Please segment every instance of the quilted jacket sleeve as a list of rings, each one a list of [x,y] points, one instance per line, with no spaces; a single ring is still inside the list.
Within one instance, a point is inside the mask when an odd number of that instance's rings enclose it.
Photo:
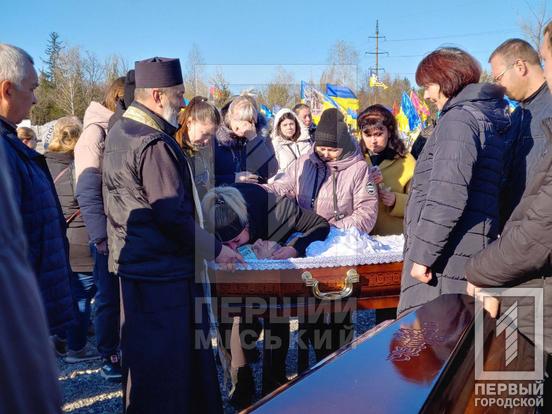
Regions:
[[[479,287],[494,287],[516,285],[521,282],[523,278],[534,276],[544,268],[551,268],[552,252],[552,172],[548,169],[541,186],[525,212],[521,216],[519,221],[507,226],[502,236],[478,254],[472,257],[466,267],[466,273],[469,281]],[[512,217],[516,217],[515,210]]]
[[[460,119],[451,112],[448,119],[442,118],[441,133],[436,138],[435,151],[433,155],[433,164],[426,201],[417,225],[413,230],[412,235],[414,239],[412,246],[411,257],[414,262],[431,267],[442,253],[452,231],[462,215],[467,205],[469,187],[473,171],[478,155],[479,129],[474,119],[473,124]]]
[[[359,169],[356,174],[354,181],[353,196],[353,213],[337,222],[334,218],[329,219],[329,223],[339,228],[356,228],[369,234],[375,225],[378,213],[378,199],[377,190],[373,191],[367,189],[372,188],[377,189],[377,187],[373,182],[372,176],[366,163],[362,162]],[[371,182],[373,185],[369,185]]]

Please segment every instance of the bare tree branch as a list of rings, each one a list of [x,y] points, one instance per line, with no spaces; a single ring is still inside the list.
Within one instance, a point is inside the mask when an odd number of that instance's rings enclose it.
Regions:
[[[531,6],[527,0],[524,0],[533,17],[522,19],[520,23],[520,27],[525,36],[532,44],[538,50],[542,41],[542,33],[545,26],[550,17],[548,14],[547,5],[546,1],[542,1],[537,11]]]
[[[321,77],[320,82],[321,89],[325,89],[325,83],[334,83],[349,87],[356,90],[358,86],[358,71],[359,55],[355,48],[347,42],[340,40],[335,43],[329,51],[327,60],[328,68]]]
[[[294,96],[295,83],[293,75],[282,67],[278,67],[276,73],[271,82],[268,83],[262,90],[260,94],[259,100],[267,105],[271,109],[277,106],[282,107],[290,107],[294,103],[295,95]]]

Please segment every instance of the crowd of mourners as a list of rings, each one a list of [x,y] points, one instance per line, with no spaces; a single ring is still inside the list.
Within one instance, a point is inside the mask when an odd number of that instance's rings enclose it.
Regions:
[[[326,109],[315,126],[308,104],[280,109],[270,121],[263,116],[253,95],[234,96],[220,109],[199,95],[184,106],[184,86],[179,59],[156,57],[136,62],[135,68],[111,84],[102,102],[90,102],[82,121],[73,115],[57,119],[43,155],[35,150],[38,140],[33,128],[18,127],[36,101],[37,76],[32,57],[18,47],[0,43],[0,203],[2,212],[0,268],[1,352],[0,376],[4,379],[0,412],[59,412],[61,405],[54,354],[71,363],[102,359],[101,374],[106,380],[122,382],[125,413],[222,412],[221,395],[211,342],[195,343],[198,331],[209,337],[212,313],[208,306],[196,307],[196,300],[209,294],[204,263],[213,262],[222,270],[232,271],[251,256],[280,260],[304,256],[310,243],[327,239],[331,227],[356,230],[371,235],[404,235],[405,244],[399,308],[378,311],[377,320],[399,317],[446,293],[473,293],[481,288],[515,286],[541,288],[544,293],[544,353],[552,354],[552,26],[547,24],[539,52],[523,39],[507,39],[490,55],[493,83],[480,83],[482,65],[467,52],[457,48],[439,48],[423,58],[416,71],[416,81],[438,112],[431,132],[407,149],[391,110],[377,103],[359,111],[354,134],[338,109]],[[290,339],[289,319],[270,317],[245,321],[235,317],[217,322],[218,353],[232,379],[231,403],[240,409],[252,403],[256,389],[250,365],[259,357],[255,344],[264,328],[265,343],[272,336],[280,346],[264,349],[268,375],[263,377],[263,394],[287,382],[285,365]],[[320,360],[351,340],[352,315],[326,315],[299,325],[301,334]],[[530,306],[519,305],[519,329],[531,338]],[[511,111],[505,96],[519,104]],[[323,346],[315,339],[331,333]],[[96,336],[95,347],[87,341],[91,332]]]

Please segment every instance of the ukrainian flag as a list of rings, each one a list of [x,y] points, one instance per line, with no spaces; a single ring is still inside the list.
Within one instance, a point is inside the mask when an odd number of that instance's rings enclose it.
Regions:
[[[359,100],[352,90],[348,87],[326,83],[326,95],[335,103],[337,108],[344,114],[346,123],[354,129],[356,126],[356,121],[359,108]]]
[[[406,92],[402,92],[401,108],[409,123],[409,127],[410,131],[414,131],[416,129],[421,126],[421,121],[420,117],[415,108],[409,96]]]
[[[259,110],[260,108],[260,111],[264,116],[267,120],[272,118],[273,117],[273,113],[266,105],[262,104],[261,103]]]
[[[319,121],[323,111],[329,108],[335,108],[339,109],[337,103],[310,84],[304,81],[301,81],[301,102],[306,104],[310,106],[312,115],[313,122],[317,125]]]
[[[410,92],[410,99],[413,105],[418,113],[422,123],[422,127],[425,127],[426,119],[430,116],[430,112],[428,107],[426,103],[421,101],[417,95],[412,89]]]
[[[409,121],[403,110],[402,105],[399,109],[399,111],[395,117],[397,121],[397,125],[400,132],[406,134],[410,132]]]

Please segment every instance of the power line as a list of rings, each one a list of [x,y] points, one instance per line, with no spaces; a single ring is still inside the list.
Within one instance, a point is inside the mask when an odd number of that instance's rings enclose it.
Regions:
[[[454,35],[441,36],[427,37],[414,38],[392,39],[387,39],[386,42],[404,42],[408,41],[431,40],[436,40],[454,38],[470,37],[491,34],[495,34],[499,33],[510,32],[516,29],[511,28],[507,29],[498,30],[490,31],[469,33]]]
[[[431,52],[429,51],[425,54],[405,55],[389,55],[388,58],[406,58],[423,57],[427,56],[428,52],[429,53]],[[490,53],[487,51],[469,51],[469,53],[473,55],[477,54]]]

